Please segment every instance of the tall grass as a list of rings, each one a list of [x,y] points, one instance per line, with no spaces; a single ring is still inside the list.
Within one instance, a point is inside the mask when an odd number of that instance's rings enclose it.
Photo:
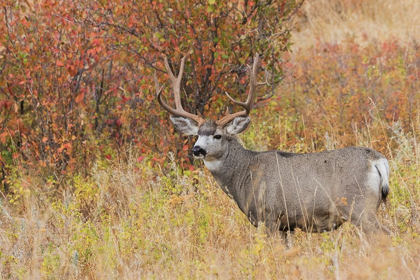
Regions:
[[[310,0],[305,2],[300,13],[300,17],[297,18],[297,29],[292,36],[295,50],[321,42],[334,44],[345,42],[348,38],[352,38],[358,43],[363,45],[380,43],[391,40],[396,40],[405,44],[420,40],[420,2],[416,0],[397,1],[389,0],[371,0],[367,1],[363,0]]]

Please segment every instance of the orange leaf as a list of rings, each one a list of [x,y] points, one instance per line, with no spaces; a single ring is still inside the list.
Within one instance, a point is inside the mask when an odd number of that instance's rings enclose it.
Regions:
[[[0,134],[0,142],[4,143],[6,140],[6,136],[7,138],[8,134],[7,132],[4,132]]]
[[[84,92],[81,92],[76,98],[75,100],[77,104],[78,102],[78,104],[82,102],[84,98]]]

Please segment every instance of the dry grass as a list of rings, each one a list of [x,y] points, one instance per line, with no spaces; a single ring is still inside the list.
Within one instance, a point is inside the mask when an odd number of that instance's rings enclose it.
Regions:
[[[420,38],[420,1],[414,0],[397,1],[391,0],[307,0],[303,6],[297,21],[298,28],[293,34],[292,39],[294,44],[293,49],[296,50],[314,45],[318,42],[324,43],[337,44],[344,42],[352,37],[357,43],[364,45],[371,44],[376,44],[391,40],[396,40],[402,43],[410,43],[414,41],[418,42]]]
[[[151,167],[148,161],[138,163],[135,155],[129,154],[126,164],[103,162],[95,167],[88,179],[75,178],[72,191],[61,191],[54,196],[38,190],[47,190],[48,186],[29,176],[23,176],[14,183],[22,187],[22,197],[11,204],[2,199],[2,214],[0,219],[1,255],[0,271],[3,279],[35,279],[39,278],[60,279],[126,279],[155,278],[162,279],[185,278],[201,279],[206,278],[237,279],[247,278],[266,279],[278,278],[299,279],[415,279],[420,277],[420,254],[418,209],[411,208],[419,205],[419,192],[416,185],[408,180],[410,176],[419,176],[409,163],[396,160],[390,161],[394,172],[391,182],[393,190],[387,209],[380,210],[380,218],[393,232],[393,237],[374,235],[368,242],[359,229],[347,224],[333,232],[320,234],[295,233],[293,249],[286,249],[279,236],[267,236],[263,228],[254,229],[236,206],[217,186],[207,170],[182,173],[174,163],[168,173],[162,172],[159,166]],[[369,141],[361,135],[365,145]],[[410,148],[402,145],[401,150]],[[419,152],[420,146],[413,147]]]

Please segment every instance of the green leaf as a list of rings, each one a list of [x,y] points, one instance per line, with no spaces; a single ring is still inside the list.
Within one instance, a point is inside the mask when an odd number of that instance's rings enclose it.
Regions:
[[[159,39],[163,38],[162,34],[158,33],[160,32],[155,32],[155,36]]]

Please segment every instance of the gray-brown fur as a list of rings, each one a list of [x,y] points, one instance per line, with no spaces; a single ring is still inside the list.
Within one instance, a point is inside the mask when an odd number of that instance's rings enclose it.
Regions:
[[[382,228],[375,215],[381,201],[386,199],[389,188],[388,184],[389,168],[385,157],[372,149],[352,147],[312,154],[297,154],[278,151],[257,152],[244,149],[233,134],[241,133],[249,123],[249,118],[238,117],[224,127],[218,127],[214,121],[207,121],[198,128],[193,125],[187,128],[171,118],[177,128],[185,132],[188,131],[199,136],[194,149],[198,147],[196,157],[202,158],[221,188],[232,198],[255,226],[263,221],[269,229],[285,231],[297,228],[311,232],[320,232],[336,228],[347,220],[367,231]],[[215,135],[222,135],[221,139],[216,139]]]
[[[205,136],[214,135],[216,131],[217,127],[217,126],[216,122],[212,120],[208,120],[200,126],[199,125],[198,134],[200,136]]]
[[[341,225],[345,220],[350,220],[357,225],[368,222],[364,227],[377,226],[375,214],[381,198],[381,191],[378,184],[377,192],[365,185],[370,160],[377,160],[383,158],[380,154],[370,149],[353,147],[313,154],[293,154],[274,151],[258,153],[244,149],[233,137],[229,142],[229,152],[218,170],[212,172],[213,176],[225,192],[229,193],[254,225],[258,225],[258,222],[265,222],[267,226],[282,230],[292,230],[297,227],[305,231],[320,232],[333,229]]]

